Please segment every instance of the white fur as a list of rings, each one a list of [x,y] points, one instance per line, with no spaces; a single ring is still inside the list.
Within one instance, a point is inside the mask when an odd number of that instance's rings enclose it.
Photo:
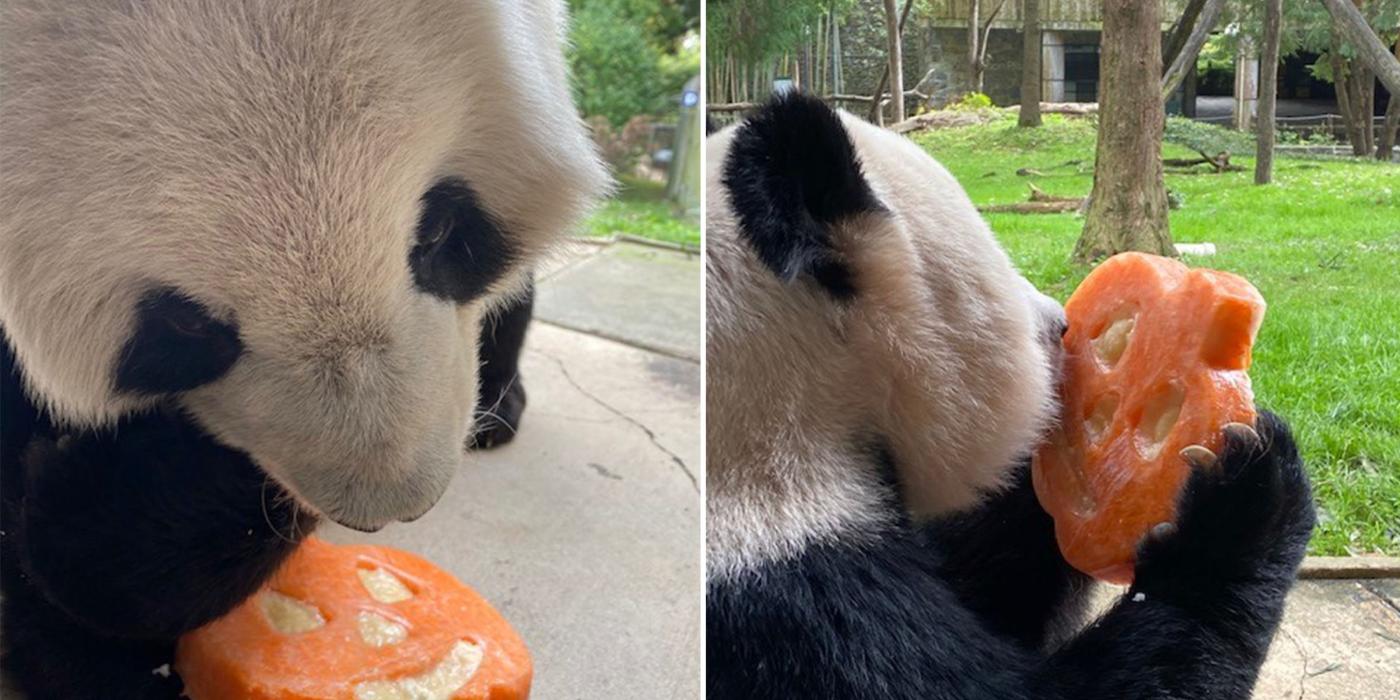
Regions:
[[[784,284],[760,262],[741,237],[720,177],[734,129],[712,136],[708,141],[707,296],[707,546],[710,577],[733,576],[766,562],[791,557],[814,543],[875,537],[899,514],[882,499],[874,447],[880,442],[891,452],[910,514],[920,518],[970,506],[1001,483],[1007,467],[1032,447],[1053,415],[1052,356],[1042,330],[1058,310],[1018,275],[968,198],[948,172],[908,140],[843,113],[843,119],[874,192],[891,212],[860,215],[835,227],[835,246],[854,276],[855,299],[839,304],[810,279]]]
[[[524,269],[585,211],[607,180],[572,106],[561,53],[565,32],[561,1],[468,0],[11,0],[0,17],[0,322],[12,340],[33,396],[60,420],[79,426],[103,426],[145,404],[112,391],[112,368],[132,327],[134,302],[151,284],[171,285],[239,324],[246,353],[224,378],[181,397],[183,405],[220,440],[242,449],[305,501],[339,519],[370,525],[427,509],[460,463],[475,398],[478,318],[519,284]],[[437,180],[451,175],[468,181],[510,236],[524,263],[483,301],[459,308],[416,291],[407,264],[422,194]]]

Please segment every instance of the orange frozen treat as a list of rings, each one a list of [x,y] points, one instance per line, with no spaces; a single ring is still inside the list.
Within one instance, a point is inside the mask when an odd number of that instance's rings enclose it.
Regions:
[[[501,615],[472,590],[425,560],[402,551],[374,546],[337,546],[309,537],[262,590],[224,617],[186,635],[179,641],[175,665],[192,700],[522,700],[528,696],[532,674],[531,659],[522,641]]]
[[[1069,327],[1062,340],[1065,351],[1060,425],[1032,459],[1033,481],[1038,500],[1054,519],[1058,544],[1068,564],[1101,580],[1123,584],[1131,581],[1136,547],[1151,526],[1174,519],[1176,500],[1192,468],[1179,451],[1198,444],[1218,454],[1223,444],[1222,428],[1231,421],[1253,425],[1255,412],[1248,370],[1253,342],[1265,312],[1265,300],[1247,280],[1229,273],[1187,267],[1174,259],[1126,252],[1104,261],[1084,279],[1065,306]]]

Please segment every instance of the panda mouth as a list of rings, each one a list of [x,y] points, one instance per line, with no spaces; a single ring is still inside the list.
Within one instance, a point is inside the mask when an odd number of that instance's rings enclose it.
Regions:
[[[434,498],[407,511],[393,508],[381,508],[383,501],[378,500],[388,492],[383,488],[367,489],[366,493],[379,497],[367,499],[363,493],[357,493],[340,488],[327,493],[325,498],[313,499],[292,478],[283,478],[277,475],[285,472],[271,465],[259,464],[260,468],[302,509],[320,519],[325,519],[352,530],[365,533],[375,533],[394,522],[408,523],[420,519],[432,509],[438,499]]]

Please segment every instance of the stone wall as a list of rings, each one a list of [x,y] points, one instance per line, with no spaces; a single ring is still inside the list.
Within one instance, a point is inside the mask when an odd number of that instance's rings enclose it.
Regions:
[[[941,106],[969,91],[970,79],[966,58],[967,46],[966,29],[935,28],[930,21],[911,17],[903,35],[904,80],[906,89],[917,89],[931,96],[934,105]],[[873,93],[884,70],[886,55],[886,34],[881,0],[861,0],[858,7],[852,10],[842,27],[844,93],[868,95]],[[989,36],[983,89],[996,104],[1013,104],[1019,100],[1022,41],[1020,31],[993,28]]]

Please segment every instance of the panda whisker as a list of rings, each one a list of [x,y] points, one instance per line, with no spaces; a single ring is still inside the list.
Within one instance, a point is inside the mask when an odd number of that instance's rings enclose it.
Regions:
[[[475,426],[479,424],[481,418],[492,418],[498,423],[504,426],[513,434],[517,432],[515,426],[505,419],[496,411],[501,405],[519,377],[518,373],[511,377],[510,381],[502,388],[493,404],[489,407],[476,410],[473,415]],[[474,427],[472,432],[477,432],[478,428]]]
[[[266,523],[271,531],[280,539],[290,544],[296,545],[297,540],[289,538],[278,530],[272,521],[267,508],[267,487],[271,478],[265,475],[263,484],[260,493],[260,504],[265,523]],[[298,509],[294,508],[293,513],[292,530],[292,534],[295,535],[296,520]]]

